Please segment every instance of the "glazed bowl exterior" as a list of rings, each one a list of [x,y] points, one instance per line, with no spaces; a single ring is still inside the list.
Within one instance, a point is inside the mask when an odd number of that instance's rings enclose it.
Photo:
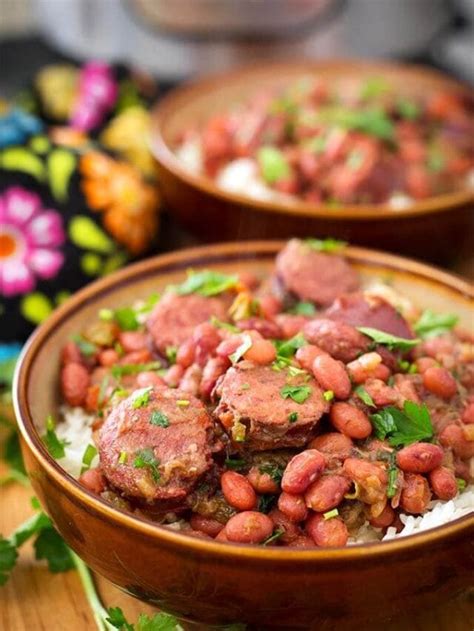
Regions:
[[[339,208],[317,205],[297,200],[262,201],[221,189],[208,177],[192,174],[174,153],[176,140],[182,132],[206,120],[213,114],[225,112],[259,89],[284,86],[306,75],[318,76],[330,82],[343,78],[383,77],[406,92],[419,95],[446,89],[472,95],[472,90],[436,71],[421,66],[341,60],[337,61],[301,61],[253,66],[199,81],[173,90],[160,101],[153,112],[151,146],[155,159],[162,192],[168,208],[184,227],[206,242],[241,239],[302,237],[317,234],[343,239],[355,244],[378,248],[439,262],[450,261],[463,252],[474,250],[474,191],[466,189],[413,203],[409,208],[395,211],[387,205],[347,205]]]
[[[61,346],[102,308],[130,304],[178,280],[187,268],[210,268],[225,271],[248,270],[261,274],[269,270],[281,242],[247,242],[184,250],[140,262],[89,285],[67,301],[33,335],[22,354],[15,377],[14,398],[26,466],[35,494],[68,544],[93,569],[129,593],[188,620],[214,625],[242,622],[258,628],[318,629],[321,621],[372,620],[448,598],[471,585],[474,556],[474,517],[468,517],[424,533],[390,542],[334,549],[293,550],[288,548],[226,544],[182,535],[112,507],[82,487],[51,458],[40,439],[47,414],[59,415],[58,369]],[[346,254],[366,281],[383,276],[420,304],[436,310],[458,311],[465,326],[472,324],[473,288],[460,279],[413,261],[351,246]]]

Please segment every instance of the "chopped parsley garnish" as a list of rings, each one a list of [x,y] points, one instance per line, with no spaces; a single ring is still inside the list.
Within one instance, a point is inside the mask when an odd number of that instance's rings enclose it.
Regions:
[[[138,329],[140,325],[137,319],[135,310],[130,307],[125,307],[114,310],[114,318],[121,330],[126,331],[134,331]]]
[[[339,514],[339,512],[337,508],[334,509],[327,512],[323,513],[323,516],[324,520],[328,520],[337,517]]]
[[[167,346],[165,351],[166,357],[167,359],[170,364],[174,364],[176,363],[177,353],[178,350],[176,346]]]
[[[298,413],[296,412],[292,412],[288,415],[288,419],[290,423],[292,423],[297,422],[298,418]]]
[[[153,615],[151,617],[145,614],[141,614],[135,624],[129,623],[120,607],[110,607],[107,611],[107,617],[105,617],[104,622],[107,626],[107,628],[112,627],[121,631],[184,631],[183,627],[179,624],[177,618],[169,614],[161,612]]]
[[[273,509],[277,501],[277,496],[272,494],[264,494],[259,497],[258,504],[258,511],[267,514]]]
[[[261,474],[268,474],[272,478],[275,483],[280,484],[283,474],[284,469],[279,464],[268,462],[270,463],[265,463],[258,466],[258,469]]]
[[[137,314],[145,314],[150,312],[160,299],[160,294],[154,291],[144,302],[141,306],[134,309]]]
[[[419,117],[420,113],[420,109],[418,105],[414,101],[407,99],[400,99],[397,104],[397,109],[400,116],[408,120],[413,120]]]
[[[86,340],[80,335],[75,335],[72,339],[79,349],[81,354],[86,357],[91,357],[97,353],[98,349],[96,345]]]
[[[420,338],[414,339],[407,339],[392,335],[383,331],[369,327],[356,327],[358,331],[369,337],[379,344],[385,345],[390,350],[396,350],[407,351],[413,348],[420,342]]]
[[[315,306],[313,303],[305,301],[299,302],[293,307],[287,312],[295,315],[310,316],[315,315],[317,311]]]
[[[458,490],[458,492],[460,492],[464,491],[467,485],[466,481],[464,479],[460,478],[456,478],[456,482]]]
[[[401,371],[410,374],[416,374],[418,371],[416,364],[410,362],[406,360],[401,360],[398,362],[398,366]]]
[[[180,285],[170,287],[170,289],[180,295],[187,295],[193,293],[197,293],[207,297],[217,295],[231,289],[235,289],[239,282],[238,276],[226,274],[209,270],[205,270],[195,273],[192,269],[187,272],[187,279]]]
[[[282,536],[285,534],[285,530],[281,527],[277,527],[269,537],[262,542],[262,545],[268,545],[273,542],[277,540]]]
[[[118,459],[119,464],[124,464],[127,462],[128,458],[128,453],[125,451],[121,451]]]
[[[365,109],[353,110],[338,106],[331,106],[326,108],[321,108],[317,115],[319,120],[326,123],[336,125],[348,129],[356,130],[376,137],[386,141],[392,141],[394,137],[395,126],[386,113],[382,108],[370,106]]]
[[[289,377],[294,378],[294,377],[303,376],[307,379],[309,379],[309,373],[305,370],[292,365],[288,366],[288,373]]]
[[[99,310],[99,319],[103,321],[112,321],[114,318],[114,312],[113,310],[104,308]]]
[[[244,459],[232,458],[227,458],[224,462],[225,466],[229,469],[236,470],[240,470],[246,466],[246,462]]]
[[[246,383],[245,383],[241,385],[241,390],[244,391],[249,390],[250,388],[250,384]]]
[[[376,406],[372,398],[365,388],[360,385],[356,387],[354,391],[361,400],[367,405],[372,407],[376,407]]]
[[[268,184],[273,184],[283,179],[288,178],[291,174],[291,169],[285,155],[278,148],[271,146],[262,146],[257,153],[257,161],[263,178]]]
[[[307,343],[302,333],[300,333],[287,340],[273,340],[273,342],[277,352],[277,358],[284,358],[288,359],[293,357],[298,349],[306,345]]]
[[[457,315],[453,314],[437,314],[430,310],[425,310],[415,324],[414,327],[415,332],[423,339],[439,336],[453,329],[456,325],[459,319]]]
[[[242,342],[237,349],[233,353],[228,356],[232,364],[236,364],[252,346],[252,339],[249,334],[244,334]]]
[[[237,326],[220,320],[214,316],[211,316],[210,321],[211,324],[216,328],[218,328],[228,330],[234,333],[239,333],[240,331]]]
[[[151,394],[153,387],[149,386],[136,391],[134,392],[132,403],[132,408],[136,409],[144,407],[149,403]]]
[[[362,99],[366,100],[375,98],[381,96],[391,89],[386,80],[382,77],[373,76],[368,78],[362,86],[360,95]]]
[[[83,455],[82,459],[82,463],[81,474],[90,469],[92,462],[97,454],[98,453],[97,449],[93,444],[89,444],[86,448]]]
[[[390,457],[389,466],[387,474],[388,479],[387,484],[387,490],[386,494],[389,499],[394,497],[397,492],[398,470],[396,463],[396,452],[391,452]]]
[[[433,436],[433,427],[428,409],[425,404],[419,405],[411,401],[407,400],[404,404],[403,412],[397,408],[390,406],[384,408],[370,417],[372,423],[374,427],[377,438],[383,440],[387,438],[390,445],[397,447],[404,446],[420,441],[430,440]]]
[[[53,458],[58,459],[64,458],[65,454],[65,446],[69,444],[68,442],[62,439],[59,439],[55,431],[55,423],[53,417],[49,415],[46,421],[46,433],[41,437],[49,453]]]
[[[333,238],[319,239],[313,238],[309,238],[304,241],[310,248],[319,252],[332,253],[336,253],[341,251],[345,249],[347,245],[347,242],[339,240]]]
[[[232,426],[231,431],[232,439],[236,442],[244,442],[246,438],[246,426],[238,420],[235,420]]]
[[[158,370],[162,368],[162,363],[158,361],[142,364],[128,364],[116,365],[112,366],[111,371],[112,377],[119,378],[123,376],[131,375],[146,371],[154,371]]]
[[[334,395],[334,391],[330,390],[326,390],[325,392],[324,390],[323,396],[324,400],[328,402],[334,399],[335,393]]]
[[[185,399],[180,399],[182,400],[177,400],[176,403],[178,407],[184,407],[182,408],[189,407],[190,403],[190,401]]]
[[[146,448],[136,452],[133,464],[134,468],[145,468],[149,470],[153,480],[157,483],[161,477],[160,473],[159,468],[160,461],[155,457],[154,452],[152,448]]]
[[[152,425],[159,426],[165,428],[169,427],[170,423],[168,417],[162,412],[158,410],[153,410],[150,416],[150,422]]]
[[[297,403],[300,404],[304,403],[311,395],[312,389],[307,385],[296,386],[286,385],[280,390],[281,397],[285,399],[290,398]]]

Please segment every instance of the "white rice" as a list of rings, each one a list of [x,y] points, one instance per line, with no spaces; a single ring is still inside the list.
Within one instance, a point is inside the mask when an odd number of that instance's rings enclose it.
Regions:
[[[405,527],[398,534],[394,528],[388,528],[384,537],[382,530],[374,528],[367,521],[355,535],[349,539],[349,545],[378,541],[385,541],[418,533],[447,523],[474,512],[474,485],[470,485],[452,500],[448,501],[435,500],[431,502],[429,511],[420,516],[401,514],[400,518]],[[92,443],[92,425],[94,416],[77,407],[64,406],[60,409],[62,420],[56,428],[58,438],[66,440],[69,444],[65,447],[66,457],[60,461],[61,466],[75,478],[79,477],[82,465],[82,459],[87,446]],[[99,462],[97,455],[90,466],[96,467]],[[178,529],[182,526],[169,524],[171,528]]]

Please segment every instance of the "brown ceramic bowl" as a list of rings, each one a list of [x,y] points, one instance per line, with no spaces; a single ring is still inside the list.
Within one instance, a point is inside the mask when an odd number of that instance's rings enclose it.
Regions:
[[[225,271],[248,270],[260,272],[268,270],[281,242],[251,242],[211,246],[181,251],[138,263],[94,283],[74,295],[39,328],[27,344],[17,368],[14,390],[15,403],[26,466],[35,492],[65,540],[89,566],[131,594],[184,618],[211,624],[246,622],[259,628],[317,629],[321,621],[364,620],[393,615],[413,607],[425,607],[467,587],[471,581],[474,556],[474,517],[467,517],[425,533],[386,543],[334,549],[297,550],[228,544],[189,537],[155,525],[114,508],[83,488],[49,456],[40,438],[46,415],[58,413],[58,365],[61,346],[102,308],[119,306],[149,295],[181,277],[186,268],[210,267]],[[391,281],[424,307],[458,312],[464,324],[469,325],[474,292],[468,284],[457,278],[419,263],[382,253],[353,247],[347,250],[348,257],[366,279],[390,275]]]
[[[283,86],[306,74],[316,74],[329,81],[347,77],[361,78],[372,76],[382,76],[406,93],[420,95],[441,90],[472,93],[467,87],[434,70],[419,66],[351,61],[300,62],[258,65],[207,79],[173,90],[157,106],[152,117],[152,151],[156,159],[161,187],[167,206],[183,225],[206,242],[212,241],[255,238],[286,238],[290,235],[299,236],[323,235],[336,237],[365,246],[381,248],[439,262],[451,260],[463,249],[468,251],[474,247],[474,192],[466,190],[435,197],[415,203],[408,209],[396,211],[387,206],[354,205],[337,208],[312,204],[298,200],[281,202],[256,200],[220,189],[210,178],[191,174],[172,151],[179,133],[205,120],[212,114],[224,112],[262,87]]]

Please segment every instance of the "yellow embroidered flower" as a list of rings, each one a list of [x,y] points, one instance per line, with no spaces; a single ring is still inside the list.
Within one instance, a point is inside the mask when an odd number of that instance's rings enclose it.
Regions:
[[[115,160],[108,156],[93,150],[80,158],[80,170],[84,178],[82,186],[87,202],[93,210],[103,213],[103,222],[105,227],[116,240],[123,245],[134,255],[140,254],[148,248],[157,232],[158,226],[159,196],[155,187],[146,183],[135,168],[131,165]]]
[[[56,64],[46,66],[40,70],[35,79],[35,85],[40,97],[44,111],[48,116],[57,120],[67,120],[72,113],[78,90],[79,72],[73,65],[67,64]]]

